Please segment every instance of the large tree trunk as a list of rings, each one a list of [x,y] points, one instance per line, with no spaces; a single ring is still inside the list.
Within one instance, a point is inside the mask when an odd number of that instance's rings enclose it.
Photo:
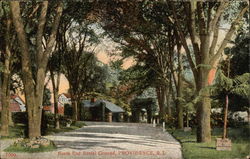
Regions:
[[[169,84],[169,87],[167,89],[166,97],[167,111],[168,117],[172,117],[172,112],[170,102],[171,91],[171,87]]]
[[[182,97],[183,83],[182,74],[183,70],[182,59],[182,54],[180,53],[181,45],[178,45],[178,50],[177,48],[178,52],[178,76],[177,93],[177,100],[176,104],[177,104],[178,122],[178,127],[179,129],[183,129],[184,128],[183,119],[183,104],[182,99],[183,101]]]
[[[1,118],[1,136],[9,136],[9,110],[10,98],[6,97],[6,95],[2,95],[1,101],[2,105]],[[2,94],[4,94],[3,91]]]
[[[58,112],[59,114],[58,109],[58,100],[59,94],[58,96],[58,91],[54,93],[54,109],[55,115],[54,113],[55,121],[54,125],[55,129],[60,129],[59,115]]]
[[[211,106],[211,102],[209,90],[206,88],[208,85],[208,75],[209,71],[207,68],[201,67],[199,70],[199,82],[197,85],[197,93],[201,94],[200,95],[201,100],[197,103],[197,109],[196,113],[198,125],[197,130],[197,142],[207,142],[211,141],[211,127],[210,122]]]
[[[78,110],[77,101],[73,96],[72,101],[73,115],[72,119],[75,121],[79,120],[78,119]]]
[[[2,105],[1,118],[1,135],[4,136],[8,136],[9,134],[9,119],[10,111],[9,113],[10,97],[10,78],[11,74],[10,70],[11,66],[11,59],[10,45],[9,47],[10,42],[10,38],[9,36],[11,20],[8,17],[6,20],[6,30],[5,41],[6,45],[5,46],[4,63],[5,69],[4,67],[3,78],[1,88],[1,101]]]
[[[59,115],[58,112],[58,99],[59,95],[58,91],[59,93],[60,77],[60,73],[57,73],[57,76],[56,81],[58,82],[55,82],[55,78],[52,70],[50,70],[51,77],[53,90],[54,100],[54,114],[55,112],[54,117],[55,118],[54,127],[56,129],[60,129]]]
[[[159,106],[159,117],[161,121],[165,119],[164,117],[165,115],[165,109],[166,99],[165,88],[162,86],[160,86],[156,88],[157,93],[157,97]]]
[[[36,59],[37,71],[34,73],[31,67],[32,61],[29,48],[29,44],[27,35],[24,28],[24,24],[21,16],[20,5],[18,1],[10,1],[10,7],[13,21],[17,35],[18,40],[21,52],[22,60],[22,75],[24,86],[25,97],[26,101],[28,116],[29,138],[37,137],[41,136],[41,127],[42,107],[42,103],[46,70],[48,60],[48,56],[51,52],[53,48],[56,37],[57,30],[62,12],[62,2],[60,2],[56,9],[55,18],[52,25],[51,34],[50,34],[45,48],[43,48],[42,42],[44,30],[46,22],[46,18],[48,6],[48,1],[43,1],[41,4],[41,12],[39,16],[36,38],[36,52],[35,56]],[[33,74],[36,74],[34,79]]]
[[[81,105],[81,100],[79,99],[77,99],[77,111],[78,109],[77,114],[77,118],[78,120],[82,120],[81,116],[82,112]]]

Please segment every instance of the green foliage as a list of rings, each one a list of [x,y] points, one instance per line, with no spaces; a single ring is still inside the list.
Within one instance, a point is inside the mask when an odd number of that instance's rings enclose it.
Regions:
[[[221,70],[218,70],[217,74],[216,81],[213,87],[211,87],[212,94],[218,94],[216,95],[225,94],[234,94],[247,98],[250,96],[250,77],[250,73],[246,73],[242,75],[238,76],[237,76],[234,78],[233,79],[225,76]]]
[[[142,66],[140,65],[136,65],[132,67],[131,67],[128,69],[121,72],[119,79],[121,80],[121,84],[125,84],[129,86],[130,88],[127,92],[127,94],[136,93],[136,94],[140,94],[146,89],[151,86],[155,86],[153,85],[157,79],[157,77],[155,71],[147,66],[146,65]]]
[[[72,117],[73,115],[73,109],[71,105],[67,104],[65,104],[64,107],[64,115],[67,116]]]
[[[229,48],[225,49],[226,54],[229,56],[231,56],[230,61],[230,77],[234,77],[238,75],[241,75],[245,73],[249,73],[250,72],[249,67],[249,48],[250,50],[249,43],[250,37],[249,32],[242,32],[238,34],[234,42],[233,41],[234,46],[231,48]],[[226,63],[227,61],[223,61],[222,64],[225,71]]]
[[[15,124],[19,123],[20,124],[27,124],[28,122],[28,116],[27,112],[13,112],[12,115],[12,119]]]
[[[86,124],[84,122],[80,121],[74,121],[72,124],[72,125],[77,127],[80,128],[84,126],[86,126]]]
[[[248,110],[249,104],[249,94],[250,96],[249,87],[249,82],[247,87],[246,83],[243,81],[248,78],[248,74],[245,73],[250,73],[249,68],[249,32],[245,30],[238,33],[235,40],[231,43],[234,45],[230,48],[225,48],[225,52],[229,57],[229,61],[228,59],[221,62],[221,67],[224,71],[225,73],[228,68],[228,64],[230,67],[230,71],[229,76],[232,80],[233,79],[235,78],[235,82],[239,87],[233,90],[231,94],[229,94],[229,109],[233,111],[243,111]],[[246,94],[243,97],[242,94]]]
[[[43,98],[43,104],[42,102],[43,106],[51,106],[51,93],[50,89],[46,88],[44,89]]]

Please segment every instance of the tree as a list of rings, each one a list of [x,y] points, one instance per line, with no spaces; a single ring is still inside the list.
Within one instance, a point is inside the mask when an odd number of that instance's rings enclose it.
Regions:
[[[18,51],[18,50],[16,46],[16,35],[13,31],[12,22],[11,18],[8,4],[5,2],[1,2],[0,5],[0,27],[3,28],[0,32],[0,37],[2,41],[0,45],[0,61],[2,68],[1,70],[0,68],[0,75],[1,101],[2,105],[1,118],[1,135],[4,136],[8,136],[8,126],[12,124],[11,112],[9,111],[10,97],[10,91],[14,91],[15,90],[15,86],[17,83],[13,77],[14,73],[16,73],[19,71],[18,66],[19,68]]]
[[[13,23],[16,31],[22,59],[22,77],[24,85],[24,89],[28,115],[29,138],[37,137],[41,135],[41,115],[44,86],[44,84],[46,73],[46,69],[49,55],[52,51],[54,46],[55,41],[58,27],[63,8],[63,2],[57,2],[54,14],[51,23],[49,23],[47,13],[49,9],[53,13],[53,8],[49,6],[49,2],[45,1],[34,3],[30,2],[26,2],[10,1],[10,11],[11,9]],[[23,11],[31,10],[30,14],[25,13],[21,13],[21,9],[26,5],[25,7],[30,7]],[[35,69],[31,67],[34,60],[36,65]],[[25,18],[21,18],[21,14],[25,14]],[[36,32],[28,32],[26,31],[32,31],[32,30]],[[46,31],[50,28],[49,33]],[[47,26],[50,24],[51,26]],[[38,19],[38,21],[35,20]]]
[[[104,2],[102,1],[100,5],[102,9],[101,16],[101,24],[108,34],[110,38],[122,46],[120,48],[122,51],[121,57],[125,58],[133,56],[137,60],[139,64],[145,65],[149,68],[154,71],[158,81],[157,89],[159,102],[160,112],[159,110],[161,119],[163,119],[165,115],[166,100],[167,92],[168,79],[169,69],[169,54],[173,51],[175,44],[176,40],[174,36],[174,32],[170,26],[164,26],[156,21],[153,16],[155,16],[154,11],[158,7],[162,7],[159,5],[154,8],[149,7],[155,3],[153,2],[146,2],[123,1],[123,2],[115,0],[111,2]]]
[[[245,73],[250,73],[249,67],[249,42],[250,38],[248,30],[247,32],[242,31],[238,34],[233,43],[234,46],[231,48],[227,48],[227,50],[225,50],[227,54],[227,55],[231,57],[229,63],[230,61],[230,70],[229,77],[232,78],[241,75]],[[250,116],[249,103],[249,98],[245,98],[236,94],[230,94],[229,97],[229,110],[234,111],[247,111]],[[228,62],[228,60],[224,60],[222,63],[222,69],[225,70]]]
[[[240,96],[242,96],[246,98],[249,98],[250,96],[250,73],[245,73],[242,75],[234,77],[233,79],[229,77],[226,77],[222,71],[218,71],[218,75],[216,79],[216,82],[214,86],[213,92],[215,92],[218,96],[218,94],[224,98],[221,99],[225,99],[224,115],[224,121],[223,138],[226,138],[227,134],[227,116],[228,112],[229,96],[231,94],[236,94]],[[228,69],[227,76],[229,76],[229,67],[231,66],[228,66]]]
[[[1,78],[2,76],[1,83],[1,101],[2,105],[1,118],[1,124],[2,122],[1,129],[1,135],[4,136],[8,136],[9,134],[8,127],[9,119],[8,115],[9,116],[10,88],[11,67],[11,52],[10,43],[11,43],[10,39],[11,21],[8,14],[5,9],[4,11],[5,15],[5,19],[1,17],[4,23],[1,23],[1,26],[5,25],[6,30],[4,35],[2,34],[0,34],[4,36],[3,38],[5,43],[4,42],[4,46],[1,47],[1,56],[3,56],[3,64],[4,68],[3,69],[3,73],[1,73]]]
[[[68,80],[69,82],[71,98],[73,110],[73,119],[76,120],[80,119],[80,101],[87,86],[89,78],[94,75],[93,74],[93,70],[90,71],[89,68],[94,67],[96,62],[96,58],[94,55],[94,49],[98,43],[97,37],[93,30],[89,27],[89,23],[84,25],[79,24],[76,26],[72,26],[70,36],[67,42],[64,46],[66,46],[62,54],[63,68],[63,72]],[[78,36],[74,38],[74,34],[78,34]],[[77,49],[76,45],[79,44],[78,48]]]
[[[219,2],[207,2],[194,1],[190,2],[180,2],[182,3],[174,2],[169,2],[173,16],[167,17],[176,25],[174,25],[178,31],[179,36],[188,58],[195,80],[197,95],[201,96],[201,100],[197,105],[197,119],[198,123],[197,134],[197,142],[209,142],[211,139],[210,112],[211,108],[209,89],[205,89],[210,85],[209,76],[215,72],[218,62],[229,40],[232,39],[234,33],[237,29],[244,14],[247,12],[249,3],[243,2],[242,1],[242,5],[237,10],[236,17],[231,24],[230,28],[226,34],[225,37],[220,44],[218,40],[220,22],[225,11],[231,3],[227,1]],[[193,55],[188,46],[188,40],[185,36],[186,31],[190,38],[193,51]],[[183,14],[188,15],[183,18]]]
[[[62,60],[60,52],[61,47],[60,46],[56,49],[59,50],[51,55],[53,56],[50,56],[48,64],[48,70],[49,70],[52,83],[53,93],[54,109],[55,115],[54,113],[55,121],[54,126],[56,129],[60,129],[60,125],[58,111],[58,104],[59,92],[60,80],[62,69]],[[59,37],[58,35],[57,42]]]

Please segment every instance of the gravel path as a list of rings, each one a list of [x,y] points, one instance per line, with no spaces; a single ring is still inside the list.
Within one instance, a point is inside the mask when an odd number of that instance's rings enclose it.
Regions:
[[[133,123],[118,123],[96,122],[85,122],[88,126],[71,132],[61,133],[51,136],[46,137],[54,141],[58,148],[56,151],[49,152],[43,153],[35,153],[31,154],[25,153],[14,153],[16,154],[15,158],[30,158],[34,159],[39,158],[69,159],[73,158],[92,159],[178,159],[182,158],[181,149],[180,145],[170,134],[166,132],[162,132],[162,129],[153,127],[149,124]],[[2,157],[6,157],[6,153],[2,153]]]

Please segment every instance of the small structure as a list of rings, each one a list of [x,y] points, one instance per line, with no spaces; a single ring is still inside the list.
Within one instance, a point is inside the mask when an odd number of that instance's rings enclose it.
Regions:
[[[221,151],[231,151],[232,147],[232,144],[230,139],[224,138],[216,138],[216,150]]]
[[[110,122],[115,121],[119,122],[123,121],[123,115],[125,111],[120,107],[108,101],[104,100],[96,100],[96,102],[93,98],[90,102],[90,100],[84,100],[82,104],[83,104],[84,120],[101,121],[106,121]]]
[[[156,102],[154,98],[137,98],[131,101],[132,109],[132,122],[143,122],[152,123],[153,121],[153,115],[155,111],[154,109],[155,109]]]

